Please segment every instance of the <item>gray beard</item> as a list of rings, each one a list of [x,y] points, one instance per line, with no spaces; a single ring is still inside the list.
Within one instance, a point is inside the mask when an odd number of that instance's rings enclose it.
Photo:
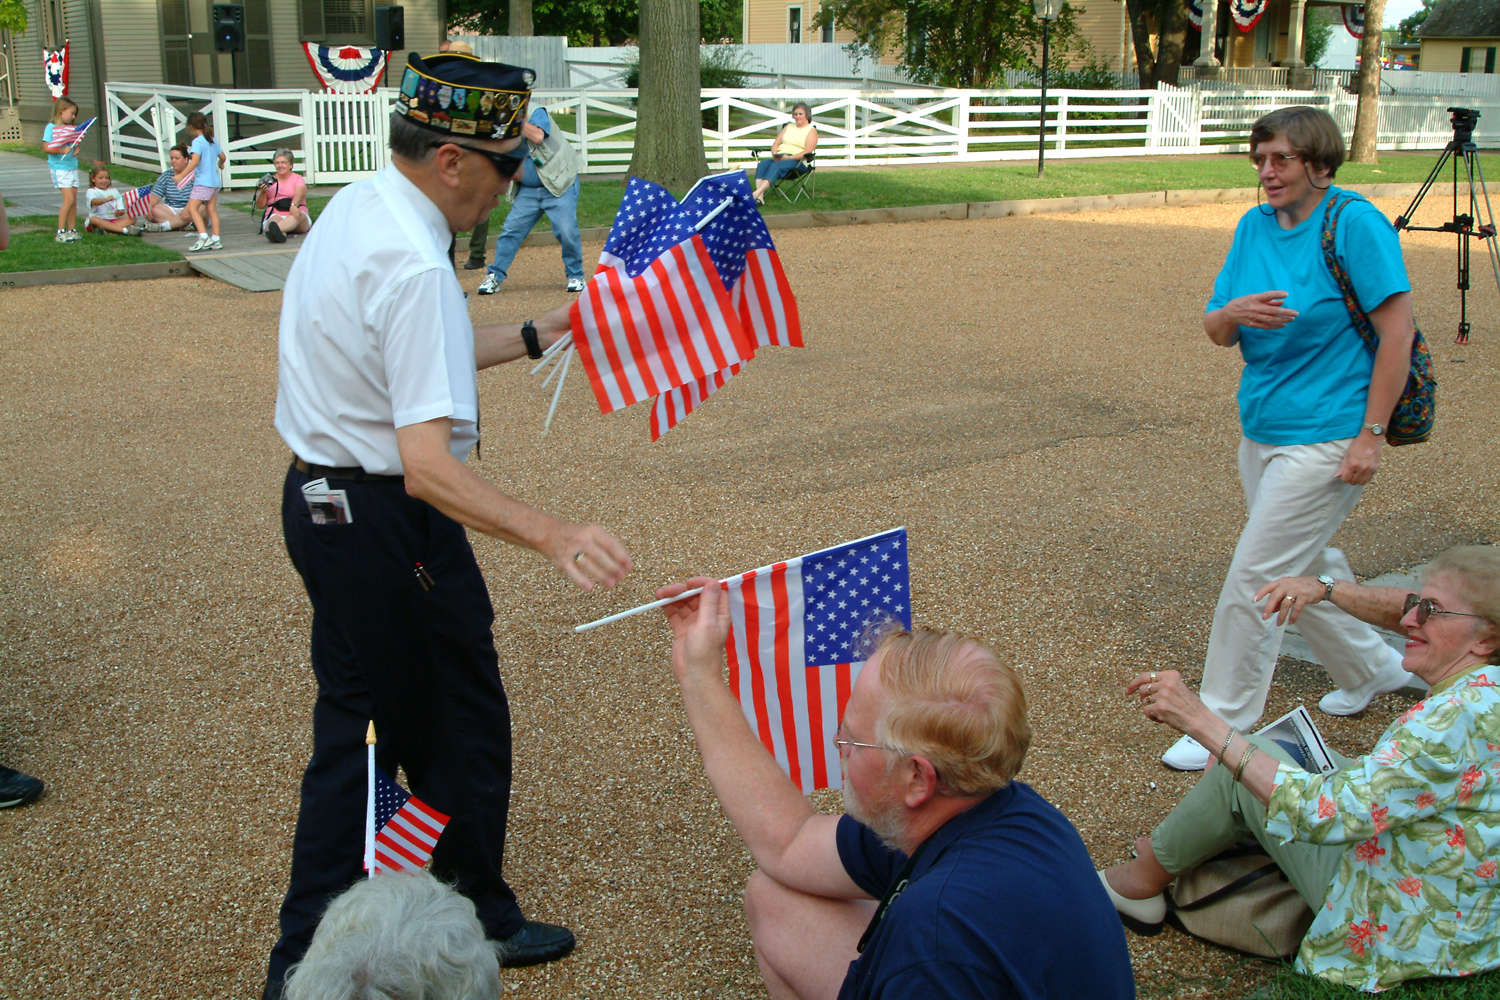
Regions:
[[[900,803],[891,803],[872,810],[853,789],[845,769],[842,786],[842,797],[846,814],[871,830],[885,847],[894,851],[903,851],[901,844],[906,831],[902,816]]]

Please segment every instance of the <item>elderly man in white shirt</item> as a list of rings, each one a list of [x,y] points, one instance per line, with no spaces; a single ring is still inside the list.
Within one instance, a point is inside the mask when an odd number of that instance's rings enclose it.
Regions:
[[[570,930],[525,919],[501,871],[511,777],[510,719],[491,631],[494,612],[464,527],[540,552],[580,589],[618,584],[632,566],[621,542],[599,525],[565,523],[502,493],[463,463],[480,438],[476,370],[539,353],[568,328],[567,305],[525,324],[473,328],[446,253],[451,236],[488,215],[521,166],[515,155],[533,73],[460,55],[411,57],[391,126],[392,167],[335,195],[308,236],[288,278],[281,316],[276,426],[294,454],[284,485],[282,515],[286,545],[313,603],[312,666],[318,682],[313,755],[304,776],[288,892],[281,910],[281,938],[271,954],[265,995],[280,997],[287,968],[301,959],[328,901],[361,876],[366,788],[364,740],[368,722],[375,722],[377,762],[390,775],[403,768],[415,796],[450,818],[432,854],[432,870],[471,899],[504,964],[527,965],[563,957],[575,944]]]

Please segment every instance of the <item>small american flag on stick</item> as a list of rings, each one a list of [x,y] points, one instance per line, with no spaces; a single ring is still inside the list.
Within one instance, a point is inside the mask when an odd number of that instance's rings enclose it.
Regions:
[[[126,214],[131,217],[138,218],[148,218],[150,213],[150,204],[149,197],[152,190],[152,184],[139,187],[122,190]]]
[[[57,153],[63,153],[78,145],[82,140],[89,129],[98,118],[94,118],[78,126],[55,123],[52,126],[51,140],[45,145],[48,152]]]
[[[375,773],[374,869],[376,873],[419,869],[426,865],[450,817],[439,812],[408,793],[376,767]]]

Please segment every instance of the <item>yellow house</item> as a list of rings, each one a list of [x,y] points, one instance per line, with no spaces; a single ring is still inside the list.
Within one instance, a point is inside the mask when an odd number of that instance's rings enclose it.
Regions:
[[[1500,70],[1496,57],[1500,55],[1500,0],[1444,0],[1433,8],[1417,32],[1421,47],[1420,66],[1425,71],[1480,73],[1494,73]]]

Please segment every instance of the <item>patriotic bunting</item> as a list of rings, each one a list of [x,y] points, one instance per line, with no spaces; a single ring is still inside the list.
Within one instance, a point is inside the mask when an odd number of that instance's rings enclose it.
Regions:
[[[327,46],[304,42],[303,47],[315,75],[330,93],[356,94],[372,92],[379,86],[386,71],[388,54],[385,50],[352,46]]]
[[[1194,29],[1202,31],[1203,11],[1202,5],[1203,0],[1188,0],[1187,4],[1190,23]]]
[[[608,413],[746,361],[755,353],[706,248],[690,217],[664,188],[633,176],[600,258],[599,269],[570,312],[572,336],[602,412]]]
[[[48,91],[54,101],[68,94],[69,58],[70,42],[66,41],[61,49],[54,50],[42,49],[44,78]]]
[[[726,645],[730,687],[760,741],[805,794],[817,789],[842,787],[839,756],[833,740],[852,687],[869,653],[864,640],[871,627],[889,621],[911,628],[911,613],[906,530],[898,528],[743,574],[725,584],[730,602],[731,630]]]
[[[1362,39],[1364,34],[1365,16],[1365,6],[1342,6],[1341,8],[1344,26],[1350,35],[1357,39]]]
[[[1230,0],[1230,10],[1233,20],[1242,32],[1248,32],[1254,27],[1266,10],[1268,5],[1268,0]]]
[[[376,873],[419,869],[427,864],[439,838],[450,817],[439,812],[412,796],[378,768],[374,768],[375,786],[374,849],[374,869]]]

